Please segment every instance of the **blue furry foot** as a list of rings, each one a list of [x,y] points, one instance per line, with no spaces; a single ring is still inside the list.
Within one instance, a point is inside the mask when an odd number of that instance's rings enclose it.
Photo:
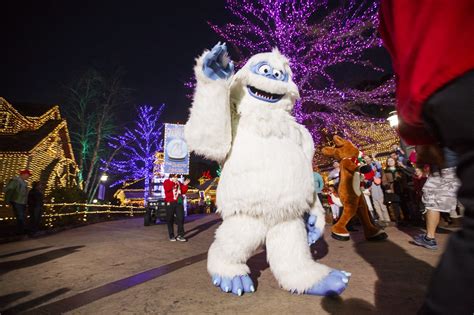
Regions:
[[[244,293],[251,293],[255,292],[255,287],[252,280],[248,275],[236,276],[232,278],[226,277],[221,277],[217,275],[212,275],[212,282],[214,286],[220,287],[221,290],[226,293],[232,292],[234,294],[240,296]]]
[[[351,274],[345,271],[333,270],[332,272],[319,282],[317,283],[311,288],[304,292],[306,294],[324,296],[329,296],[340,295],[346,288],[348,284]]]

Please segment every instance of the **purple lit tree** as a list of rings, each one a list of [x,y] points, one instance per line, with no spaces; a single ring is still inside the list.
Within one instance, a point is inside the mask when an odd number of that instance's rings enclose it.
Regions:
[[[138,116],[135,123],[135,127],[131,129],[127,128],[123,134],[119,136],[111,138],[109,145],[116,153],[116,157],[113,157],[104,163],[103,171],[110,171],[110,173],[119,176],[120,179],[110,186],[114,186],[124,181],[144,178],[144,194],[145,206],[148,198],[150,180],[152,175],[154,158],[156,152],[161,151],[163,146],[162,135],[163,124],[159,121],[164,108],[164,104],[157,109],[147,105],[138,107]]]
[[[382,75],[385,70],[374,65],[365,55],[372,48],[381,47],[382,43],[376,31],[378,25],[377,12],[377,4],[352,0],[344,1],[342,5],[335,6],[333,1],[309,0],[227,0],[226,6],[238,19],[238,23],[228,23],[220,27],[210,23],[213,30],[236,48],[238,52],[237,65],[242,65],[253,54],[269,51],[275,46],[289,58],[294,75],[294,81],[300,87],[301,100],[295,105],[294,114],[299,122],[303,123],[308,128],[317,144],[323,144],[331,134],[338,133],[356,142],[361,139],[365,139],[350,123],[356,121],[378,122],[382,120],[366,116],[362,108],[364,103],[379,106],[394,106],[394,80],[390,77],[385,82],[381,81],[375,88],[362,90],[349,87],[341,87],[335,75],[339,72],[339,77],[346,66],[359,67],[358,74],[369,71]],[[360,76],[352,79],[343,81],[361,81]],[[368,124],[368,128],[372,128],[375,124]]]

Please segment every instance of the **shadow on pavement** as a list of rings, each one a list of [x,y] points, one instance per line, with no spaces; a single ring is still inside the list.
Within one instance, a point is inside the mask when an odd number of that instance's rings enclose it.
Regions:
[[[329,251],[328,245],[323,235],[320,239],[310,246],[311,253],[314,259],[317,260],[321,259],[327,255]]]
[[[223,221],[220,219],[216,219],[211,221],[210,221],[197,226],[190,230],[186,232],[185,237],[188,239],[190,239],[196,236],[206,230],[210,228],[214,225],[219,223]]]
[[[114,281],[76,294],[38,307],[28,312],[31,314],[62,314],[120,292],[170,273],[180,269],[205,260],[207,256],[207,251],[199,254],[177,261],[135,274],[131,276]]]
[[[35,251],[46,249],[52,247],[50,246],[42,246],[44,247],[40,247],[29,249],[24,250],[11,253],[0,255],[0,258],[5,258],[9,257],[26,253],[30,252]]]
[[[397,229],[402,232],[406,234],[412,238],[422,233],[425,233],[426,231],[425,227],[409,226],[397,226]],[[436,232],[436,234],[451,234],[453,231],[450,230],[442,227],[437,227]]]
[[[248,267],[249,265],[250,271],[250,276],[254,284],[256,290],[258,287],[258,279],[263,271],[270,267],[269,266],[266,259],[266,250],[263,250],[250,258],[247,262]]]
[[[322,301],[322,306],[329,314],[346,315],[355,315],[353,314],[362,315],[372,315],[385,314],[383,313],[377,312],[376,308],[371,304],[365,300],[359,299],[354,298],[345,300],[339,296],[337,297],[324,297]],[[396,312],[394,309],[392,313]]]
[[[323,307],[329,314],[388,314],[401,313],[412,314],[416,312],[422,304],[430,277],[434,268],[429,264],[410,255],[401,247],[389,240],[380,242],[368,242],[363,240],[353,243],[357,253],[373,267],[377,275],[378,280],[375,283],[375,306],[362,299],[324,298],[322,302]],[[372,287],[368,287],[367,291],[371,292]]]
[[[6,261],[0,263],[0,274],[4,274],[14,270],[20,269],[48,262],[49,261],[54,260],[73,253],[77,251],[84,246],[70,246],[72,247],[67,247],[53,250],[40,254],[26,258],[22,259]]]
[[[419,234],[423,233],[423,230],[421,228],[417,227],[398,226],[397,226],[396,228],[400,231],[404,233],[412,238]]]
[[[2,315],[9,314],[16,314],[21,313],[40,305],[65,293],[71,290],[68,287],[59,289],[26,302],[21,303],[12,307],[1,312]],[[23,293],[26,291],[18,292],[19,293]],[[24,296],[16,298],[18,299]],[[34,312],[31,313],[34,314]],[[18,293],[13,293],[16,294]]]
[[[31,294],[31,291],[20,291],[18,292],[17,292],[0,296],[0,309],[3,309],[9,304],[30,294]]]
[[[192,214],[185,217],[185,223],[191,223],[191,222],[199,220],[209,216],[211,216],[211,214]]]

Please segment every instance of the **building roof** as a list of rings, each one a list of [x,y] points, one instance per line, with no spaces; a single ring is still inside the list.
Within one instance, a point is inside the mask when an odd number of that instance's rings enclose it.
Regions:
[[[197,186],[196,188],[201,191],[203,191],[207,189],[208,187],[214,183],[214,178],[208,180],[202,184]]]
[[[144,197],[144,191],[142,190],[135,190],[127,191],[129,190],[124,190],[125,198],[128,199],[143,199]]]
[[[26,103],[22,102],[16,103],[18,102],[15,102],[10,104],[21,114],[24,116],[35,117],[39,117],[44,114],[55,106],[57,105],[48,104],[50,105],[44,104]]]
[[[51,133],[63,120],[49,120],[43,124],[40,128],[36,130],[22,131],[16,134],[12,135],[0,135],[0,152],[27,152],[34,148],[37,144]]]
[[[122,183],[121,189],[125,190],[132,189],[144,189],[144,186],[145,182],[144,178],[141,178],[141,179],[126,181],[128,182]]]

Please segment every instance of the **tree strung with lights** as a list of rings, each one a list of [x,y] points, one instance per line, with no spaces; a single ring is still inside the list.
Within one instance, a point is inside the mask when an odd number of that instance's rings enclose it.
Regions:
[[[364,55],[368,50],[382,45],[381,39],[377,35],[377,4],[367,4],[360,1],[346,1],[344,5],[336,6],[331,2],[318,0],[260,0],[256,1],[246,0],[227,0],[226,6],[238,19],[238,23],[228,23],[222,26],[211,24],[212,28],[229,43],[233,44],[238,51],[238,64],[243,65],[248,58],[256,53],[270,51],[274,46],[289,58],[295,81],[300,88],[301,100],[295,105],[294,112],[295,117],[308,128],[317,144],[326,142],[330,134],[338,133],[357,142],[367,137],[359,134],[350,123],[354,121],[380,122],[381,119],[370,118],[361,111],[360,105],[369,104],[384,106],[394,106],[394,81],[390,79],[369,90],[363,90],[338,86],[335,76],[337,69],[349,64],[359,66],[361,71],[373,71],[383,74],[383,69],[376,66]]]
[[[85,192],[90,200],[92,199],[100,177],[99,171],[100,165],[100,161],[107,153],[106,139],[114,133],[116,128],[116,117],[115,113],[121,108],[129,104],[129,99],[130,89],[123,86],[122,79],[123,73],[119,68],[110,74],[103,73],[93,68],[91,68],[86,71],[76,80],[66,88],[67,94],[67,101],[66,114],[71,130],[71,138],[74,149],[78,158],[79,171],[78,178]]]
[[[106,166],[107,170],[121,178],[113,184],[111,186],[130,180],[144,179],[144,199],[146,204],[148,197],[150,180],[152,176],[155,153],[163,149],[162,133],[163,125],[159,120],[164,109],[164,104],[157,108],[147,105],[138,107],[138,116],[134,127],[130,129],[126,128],[125,132],[120,136],[112,137],[109,146],[113,149],[118,150],[116,155]]]

